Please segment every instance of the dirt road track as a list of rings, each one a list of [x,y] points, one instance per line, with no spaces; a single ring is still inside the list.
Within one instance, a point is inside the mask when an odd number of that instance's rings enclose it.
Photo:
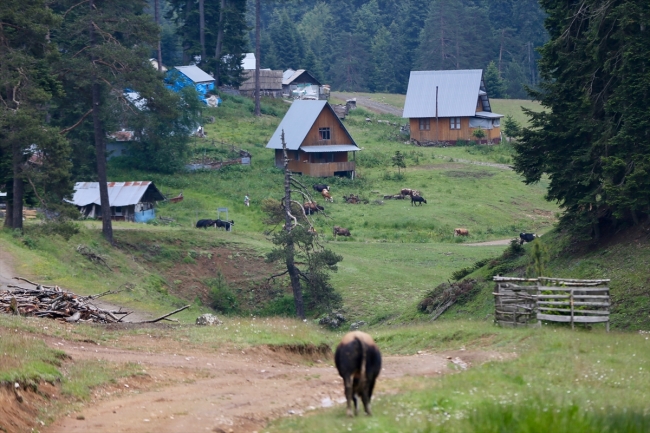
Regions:
[[[147,372],[146,380],[126,379],[120,382],[123,392],[100,398],[78,414],[73,414],[57,421],[43,431],[49,433],[95,432],[100,433],[137,432],[252,432],[261,430],[269,420],[284,416],[298,415],[312,409],[336,405],[344,402],[341,381],[329,357],[315,357],[311,365],[297,355],[260,346],[249,350],[223,349],[210,353],[185,350],[175,342],[169,347],[144,336],[136,336],[128,343],[143,348],[135,351],[54,339],[47,341],[50,346],[66,351],[74,360],[97,359],[120,363],[130,362],[137,363]],[[450,362],[476,364],[491,360],[503,359],[504,355],[486,352],[459,351],[452,353],[433,354],[425,353],[414,356],[389,356],[384,358],[383,370],[377,388],[377,396],[394,392],[399,378],[409,375],[420,376],[443,374],[452,371],[448,366]]]

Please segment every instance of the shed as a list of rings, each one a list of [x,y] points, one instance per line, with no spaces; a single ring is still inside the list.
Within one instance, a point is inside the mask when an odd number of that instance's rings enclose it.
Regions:
[[[130,182],[108,182],[109,201],[111,209],[112,219],[118,221],[145,222],[155,218],[155,212],[154,208],[155,202],[165,200],[162,194],[151,181],[134,181]],[[74,187],[74,194],[71,203],[78,207],[83,216],[90,218],[101,218],[101,206],[99,182],[77,182]]]
[[[282,93],[282,71],[278,70],[262,69],[260,71],[260,94],[264,96],[277,97],[281,97]],[[240,94],[249,97],[253,97],[255,90],[255,69],[250,70],[244,70],[243,75],[244,80],[239,88]]]
[[[283,94],[289,97],[304,99],[321,99],[321,84],[309,71],[302,69],[297,70],[289,69],[283,72],[282,84]]]
[[[183,88],[190,85],[194,86],[203,101],[207,103],[208,93],[214,91],[215,85],[215,79],[209,74],[194,65],[188,66],[175,66],[172,70],[168,71],[166,77],[167,87],[174,91],[178,92]]]
[[[500,143],[500,120],[503,115],[492,112],[481,69],[475,70],[415,71],[411,71],[407,92],[403,116],[409,119],[411,140],[421,143],[429,142],[454,144],[460,140],[476,140],[472,133],[478,129],[484,130],[487,143]]]
[[[353,152],[353,157],[360,149],[330,105],[327,101],[295,100],[271,138],[266,147],[275,151],[275,167],[283,167],[284,161],[281,138],[283,130],[289,159],[288,167],[291,171],[316,177],[327,177],[337,175],[355,177],[355,160],[349,161],[349,152]]]

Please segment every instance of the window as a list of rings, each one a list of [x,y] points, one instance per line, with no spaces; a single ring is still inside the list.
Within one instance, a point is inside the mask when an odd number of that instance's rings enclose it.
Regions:
[[[430,119],[428,118],[423,118],[419,119],[419,130],[430,130]]]
[[[458,130],[461,129],[460,124],[461,126],[460,117],[453,117],[451,118],[450,119],[450,129],[454,130]]]
[[[324,127],[326,128],[319,128],[319,135],[321,140],[330,140],[330,128],[328,127]]]

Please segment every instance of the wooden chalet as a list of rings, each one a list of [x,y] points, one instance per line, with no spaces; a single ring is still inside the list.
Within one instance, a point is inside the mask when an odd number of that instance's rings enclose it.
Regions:
[[[295,100],[268,143],[266,147],[275,151],[275,166],[282,168],[284,164],[281,136],[282,131],[284,131],[289,163],[289,169],[295,172],[315,177],[328,177],[336,175],[355,177],[355,161],[348,158],[351,151],[354,159],[355,152],[360,150],[343,124],[327,101],[321,100]]]
[[[403,118],[409,118],[411,140],[424,144],[441,143],[454,144],[460,140],[478,140],[473,134],[475,130],[482,129],[486,135],[480,142],[487,143],[499,143],[501,139],[500,119],[505,116],[492,112],[483,77],[483,70],[411,71],[403,114]]]

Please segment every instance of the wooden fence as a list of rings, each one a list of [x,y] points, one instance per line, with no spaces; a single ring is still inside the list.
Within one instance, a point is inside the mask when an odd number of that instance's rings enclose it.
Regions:
[[[495,295],[495,322],[507,326],[525,326],[536,323],[541,326],[541,320],[559,322],[570,323],[573,330],[575,323],[605,323],[609,333],[610,295],[608,284],[610,279],[590,280],[568,279],[541,277],[532,279],[505,277],[493,277],[496,284]]]

